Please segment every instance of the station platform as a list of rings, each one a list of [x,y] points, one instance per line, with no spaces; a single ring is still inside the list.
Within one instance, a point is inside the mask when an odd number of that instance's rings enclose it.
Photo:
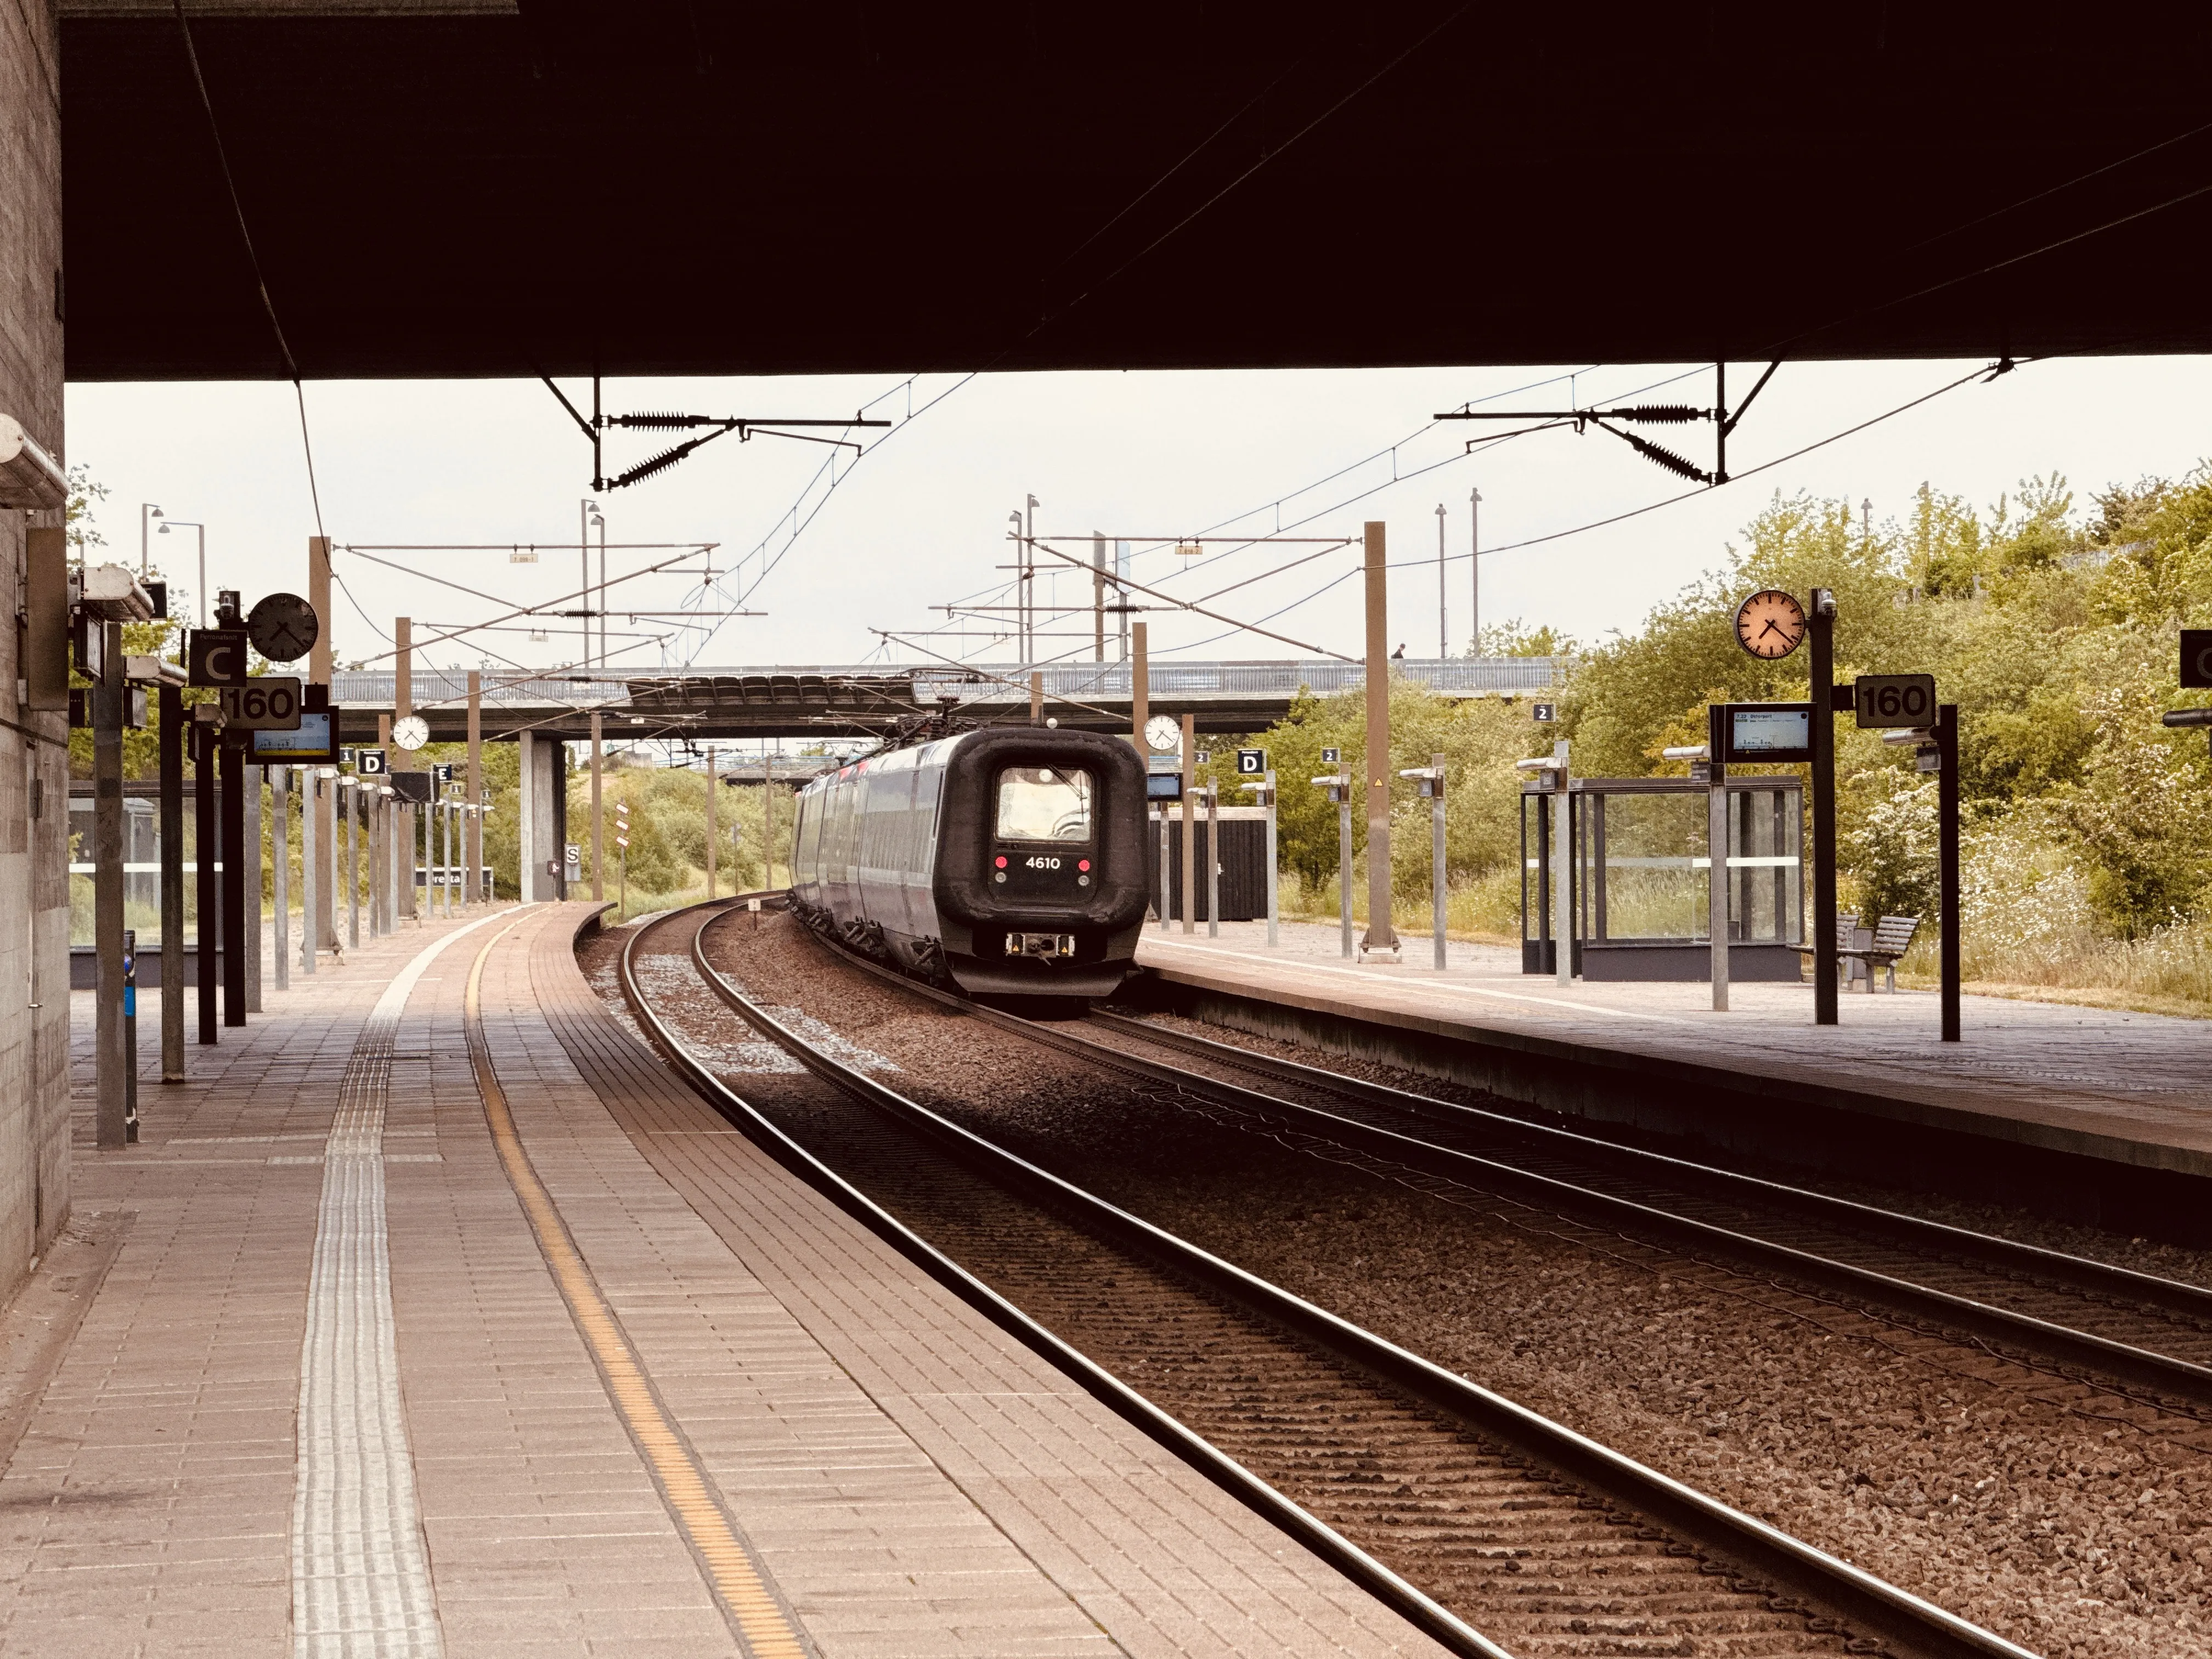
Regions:
[[[1964,999],[1961,1042],[1941,1042],[1937,995],[1911,991],[1842,994],[1838,1026],[1815,1027],[1810,984],[1734,984],[1728,1013],[1713,1012],[1708,983],[1574,982],[1522,974],[1517,950],[1448,941],[1446,969],[1435,970],[1430,937],[1406,937],[1401,963],[1344,960],[1337,927],[1284,922],[1276,950],[1267,948],[1264,922],[1222,923],[1218,938],[1148,926],[1137,955],[1152,976],[1125,993],[1266,1034],[1289,1036],[1449,1077],[1571,1116],[1615,1121],[1893,1180],[1913,1169],[1931,1178],[1964,1158],[1997,1183],[2081,1219],[2186,1224],[2184,1209],[2204,1214],[2212,1182],[2212,1023],[1990,996]]]
[[[610,1015],[580,972],[570,944],[588,906],[517,907],[381,939],[278,993],[249,1028],[188,1052],[189,1083],[164,1087],[149,1053],[140,1146],[106,1154],[91,1149],[88,1043],[81,1036],[72,1224],[0,1322],[0,1653],[101,1655],[851,1656],[1437,1654],[1437,1647],[975,1313],[704,1107]],[[151,996],[141,1004],[141,1038],[159,1030]]]

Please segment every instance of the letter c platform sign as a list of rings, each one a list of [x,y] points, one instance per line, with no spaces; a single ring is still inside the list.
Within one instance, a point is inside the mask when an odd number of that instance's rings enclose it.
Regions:
[[[196,687],[243,687],[249,684],[249,639],[244,629],[193,629],[188,636],[188,684]]]

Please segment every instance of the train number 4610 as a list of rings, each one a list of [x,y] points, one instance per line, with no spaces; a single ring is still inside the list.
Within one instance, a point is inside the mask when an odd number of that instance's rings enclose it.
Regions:
[[[1025,866],[1035,869],[1059,869],[1062,860],[1057,857],[1032,855],[1024,860]]]

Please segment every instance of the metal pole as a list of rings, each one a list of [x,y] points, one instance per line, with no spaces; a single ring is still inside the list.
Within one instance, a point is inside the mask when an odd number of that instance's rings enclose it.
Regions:
[[[1267,908],[1267,945],[1272,949],[1279,945],[1279,890],[1276,775],[1271,769],[1265,774],[1264,802],[1266,810],[1265,830]]]
[[[121,624],[95,622],[88,625],[102,629],[105,677],[93,690],[94,807],[94,915],[98,988],[95,1016],[96,1143],[103,1150],[119,1148],[128,1144],[125,1034],[124,1030],[125,902],[124,887],[123,725],[127,690],[124,681]]]
[[[136,961],[137,949],[136,930],[125,928],[123,936],[123,999],[122,1010],[125,1097],[125,1143],[136,1144],[139,1138],[138,1109],[138,1060]]]
[[[1131,629],[1131,678],[1132,742],[1140,756],[1148,757],[1152,748],[1144,731],[1149,718],[1149,677],[1147,623],[1137,621]],[[1163,903],[1167,901],[1163,889]]]
[[[260,768],[244,763],[244,775],[252,780],[246,785],[243,798],[244,823],[246,927],[242,937],[246,943],[246,1007],[248,1014],[262,1012],[263,931],[262,927],[263,844],[262,827],[263,784]]]
[[[219,830],[220,795],[216,727],[194,723],[186,728],[193,738],[196,918],[195,975],[198,1018],[198,1043],[210,1046],[218,1042],[216,992],[222,935],[219,863],[221,858]]]
[[[1941,771],[1938,781],[1939,832],[1939,900],[1941,907],[1941,1041],[1960,1042],[1962,957],[1960,902],[1959,747],[1959,712],[1956,705],[1945,704],[1938,708],[1936,733]]]
[[[163,1083],[177,1083],[185,1080],[184,1033],[185,952],[182,773],[185,726],[180,688],[165,684],[159,689],[160,738],[159,756],[161,942],[161,1051]]]
[[[394,624],[394,722],[412,714],[412,677],[411,617],[398,617]],[[418,917],[411,868],[405,872],[406,879],[397,886],[394,895],[396,915],[411,920]],[[420,770],[420,763],[415,754],[393,748],[388,750],[388,763],[394,772]],[[416,842],[414,808],[410,805],[402,808],[406,835],[407,857],[411,865]],[[524,896],[531,896],[527,886]]]
[[[337,922],[337,793],[334,785],[326,796],[318,786],[315,793],[316,844],[321,860],[315,885],[316,907],[307,924],[313,949],[336,951],[339,942]],[[308,678],[311,683],[328,689],[334,665],[335,613],[332,603],[331,540],[319,536],[308,538],[308,600],[319,620],[318,635],[309,652]]]
[[[1172,864],[1172,826],[1167,804],[1164,800],[1159,808],[1159,839],[1158,854],[1159,884],[1158,921],[1163,933],[1171,931],[1173,904]]]
[[[1030,720],[1032,726],[1042,725],[1043,690],[1044,676],[1041,670],[1033,670],[1030,676]]]
[[[1574,932],[1572,906],[1571,793],[1570,788],[1569,743],[1563,738],[1553,744],[1553,758],[1559,763],[1553,774],[1557,792],[1553,811],[1553,937],[1556,983],[1562,988],[1571,987],[1574,979],[1573,952]]]
[[[1449,658],[1448,612],[1446,589],[1447,573],[1446,544],[1446,508],[1440,502],[1436,509],[1438,533],[1439,659]]]
[[[481,672],[470,670],[465,684],[468,700],[466,805],[463,859],[466,870],[466,884],[463,895],[464,906],[483,901],[479,875],[483,862],[483,831],[481,809],[483,800],[482,757]]]
[[[1348,763],[1340,763],[1339,777],[1340,890],[1341,955],[1347,960],[1355,957],[1352,890],[1353,846],[1352,791],[1352,781]]]
[[[1433,965],[1439,973],[1445,969],[1448,897],[1446,859],[1445,775],[1445,755],[1435,754],[1431,757],[1432,881],[1432,902],[1434,940]]]
[[[223,1024],[242,1028],[246,1023],[246,963],[256,942],[247,940],[245,927],[245,890],[248,870],[258,871],[258,859],[249,854],[244,845],[244,763],[242,750],[236,742],[222,742],[220,756],[222,879],[223,986]]]
[[[271,793],[271,830],[273,905],[273,974],[276,989],[289,990],[289,769],[277,764],[266,769]]]
[[[1219,870],[1218,814],[1218,785],[1210,781],[1205,787],[1206,810],[1206,851],[1207,930],[1209,938],[1218,938],[1219,934]]]
[[[1398,957],[1400,949],[1392,919],[1392,866],[1389,811],[1390,726],[1385,526],[1378,520],[1364,525],[1364,556],[1366,717],[1365,749],[1369,920],[1360,953]]]
[[[766,885],[772,890],[775,885],[773,878],[775,846],[774,814],[773,810],[775,799],[775,763],[779,755],[773,753],[765,757],[767,763],[767,783],[763,803],[763,817]],[[780,738],[776,743],[780,752]]]
[[[459,884],[458,828],[454,805],[448,799],[440,803],[438,811],[441,823],[446,881],[443,906],[447,921],[453,921]]]
[[[592,865],[591,895],[593,901],[604,901],[603,731],[601,713],[595,711],[590,716],[591,815],[590,821]],[[767,874],[764,863],[764,886]]]
[[[362,808],[360,787],[356,785],[342,790],[346,832],[346,884],[348,915],[348,948],[357,949],[360,944],[360,900],[359,815]]]
[[[1837,939],[1836,822],[1832,693],[1835,601],[1831,591],[1814,589],[1808,620],[1811,719],[1814,899],[1814,987],[1816,1024],[1832,1025],[1838,1023]]]
[[[1481,634],[1480,617],[1480,579],[1479,507],[1482,500],[1478,489],[1470,490],[1471,637],[1470,657],[1481,657]]]
[[[718,785],[715,747],[709,744],[706,750],[705,848],[706,866],[706,898],[710,903],[716,896],[716,867],[718,861],[715,822],[715,799]]]
[[[1196,820],[1194,793],[1194,715],[1187,713],[1182,717],[1181,776],[1182,865],[1182,930],[1186,935],[1195,933],[1196,898]]]
[[[319,866],[319,828],[318,769],[311,764],[301,769],[302,925],[301,929],[300,965],[305,975],[317,973],[319,951],[315,919],[318,914],[317,896],[320,872]]]
[[[1105,539],[1100,532],[1093,532],[1092,554],[1094,601],[1094,661],[1102,664],[1105,661],[1104,594],[1105,591]]]
[[[1708,767],[1709,770],[1708,826],[1710,969],[1712,1010],[1716,1012],[1729,1012],[1729,828],[1725,783],[1726,718],[1724,704],[1709,705]]]

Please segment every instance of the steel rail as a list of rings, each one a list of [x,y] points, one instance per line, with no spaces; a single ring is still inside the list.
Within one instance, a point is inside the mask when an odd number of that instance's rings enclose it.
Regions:
[[[1510,1653],[1043,1326],[909,1228],[801,1146],[702,1064],[651,1006],[634,974],[633,955],[646,933],[710,907],[702,905],[657,919],[627,939],[618,960],[622,987],[633,1011],[682,1076],[707,1102],[786,1167],[815,1186],[955,1295],[1071,1377],[1089,1394],[1455,1654],[1471,1659],[1515,1659]],[[692,940],[692,959],[710,988],[811,1070],[875,1107],[860,1076],[813,1049],[748,1000],[706,963],[699,944],[711,914],[701,917]],[[732,901],[716,901],[712,908],[726,915]]]
[[[1263,1318],[1298,1334],[1425,1405],[1574,1479],[1618,1503],[1823,1605],[1912,1655],[1934,1659],[2034,1659],[2029,1650],[1407,1350],[1113,1205],[815,1048],[750,1000],[704,958],[704,924],[693,939],[693,961],[706,983],[745,1018],[817,1075],[890,1118],[929,1136],[1002,1185],[1018,1188],[1100,1237],[1159,1261]],[[1035,1025],[862,963],[887,980],[1028,1036]],[[1114,1052],[1085,1042],[1086,1060]],[[1181,1080],[1206,1081],[1159,1067]],[[1273,1110],[1283,1103],[1255,1095]]]
[[[2212,1321],[2212,1290],[2041,1247],[1941,1223],[1497,1112],[1445,1101],[1158,1026],[1116,1013],[1093,1009],[1089,1018],[1105,1028],[1208,1060],[1448,1123],[1468,1124],[1656,1177],[1698,1187],[1710,1195],[1789,1211],[1823,1224],[1886,1234],[1891,1242],[1972,1260],[2001,1271],[2033,1275],[2113,1299],[2146,1303],[2172,1313]]]
[[[842,959],[908,991],[1085,1062],[1244,1110],[1290,1118],[1317,1134],[1436,1175],[1664,1238],[1682,1248],[1717,1251],[1829,1291],[1969,1333],[1972,1336],[2202,1406],[2212,1406],[2212,1368],[1539,1172],[1143,1057],[920,983],[823,939]],[[1790,1208],[1828,1224],[1890,1231],[1901,1248],[1963,1254],[2007,1272],[2057,1279],[2072,1288],[2212,1321],[2212,1293],[2181,1284],[1596,1139],[1155,1029],[1138,1021],[1092,1013],[1115,1030],[1406,1115],[1482,1128],[1638,1170],[1744,1203]]]

